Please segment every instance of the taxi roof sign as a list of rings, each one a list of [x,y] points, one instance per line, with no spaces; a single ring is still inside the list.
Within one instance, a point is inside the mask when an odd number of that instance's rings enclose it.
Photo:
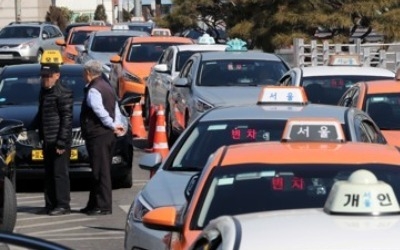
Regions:
[[[303,87],[283,86],[265,86],[261,90],[257,104],[306,104],[308,101],[306,94]]]
[[[42,55],[40,63],[43,64],[55,64],[59,65],[63,64],[63,61],[61,53],[59,50],[45,50]]]
[[[343,130],[341,124],[337,119],[331,118],[308,118],[292,118],[287,121],[283,134],[282,138],[282,142],[345,142],[345,138]]]
[[[336,181],[330,192],[324,207],[324,211],[329,214],[364,215],[379,215],[396,213],[400,213],[400,208],[395,194],[392,187],[388,184],[382,181],[379,181],[373,173],[368,170],[361,169],[352,173],[347,181]]]
[[[198,43],[199,44],[206,44],[208,45],[215,44],[215,42],[214,38],[210,36],[210,35],[206,33],[207,34],[203,34],[200,38],[199,36]]]
[[[111,29],[112,30],[129,30],[129,26],[126,24],[114,24]]]
[[[329,62],[329,66],[361,66],[360,58],[358,55],[344,54],[337,54],[339,55],[334,55],[330,56]]]
[[[226,47],[225,51],[247,51],[246,42],[240,39],[236,38],[231,40],[230,40],[226,43],[227,45],[227,49]]]

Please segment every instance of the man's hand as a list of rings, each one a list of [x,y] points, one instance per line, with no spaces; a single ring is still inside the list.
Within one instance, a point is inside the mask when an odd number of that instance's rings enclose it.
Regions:
[[[117,136],[121,136],[125,134],[125,130],[123,126],[122,125],[118,125],[114,128],[114,132]]]

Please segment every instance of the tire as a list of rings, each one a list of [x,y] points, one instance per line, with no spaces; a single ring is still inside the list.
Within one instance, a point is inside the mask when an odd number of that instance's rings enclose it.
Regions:
[[[12,232],[14,229],[16,223],[17,213],[17,204],[16,193],[11,181],[6,177],[4,179],[4,197],[2,221],[0,228],[1,231]]]
[[[150,97],[148,93],[146,91],[145,98],[143,109],[144,124],[147,128],[149,126],[151,117],[150,116],[150,112],[151,106]]]
[[[124,176],[117,178],[113,179],[112,183],[113,189],[127,188],[131,188],[133,184],[132,171],[132,169],[130,169]]]

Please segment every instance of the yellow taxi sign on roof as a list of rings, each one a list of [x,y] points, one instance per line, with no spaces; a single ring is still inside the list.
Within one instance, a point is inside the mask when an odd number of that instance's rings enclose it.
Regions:
[[[45,50],[42,55],[40,63],[43,64],[55,64],[59,65],[63,64],[63,61],[61,53],[59,50]]]
[[[361,65],[360,58],[358,55],[344,54],[340,54],[338,55],[334,55],[330,56],[329,62],[329,66],[359,66]]]
[[[284,142],[344,142],[345,138],[343,130],[341,124],[337,119],[331,118],[308,118],[294,118],[288,119],[283,133],[282,140]]]
[[[283,86],[266,86],[261,90],[257,104],[304,104],[308,102],[306,94],[303,87]]]
[[[379,181],[373,173],[368,170],[361,169],[352,173],[347,181],[336,181],[330,192],[324,207],[324,211],[331,214],[374,215],[379,215],[395,213],[399,213],[400,211],[399,205],[395,194],[392,187],[388,184],[382,181]]]

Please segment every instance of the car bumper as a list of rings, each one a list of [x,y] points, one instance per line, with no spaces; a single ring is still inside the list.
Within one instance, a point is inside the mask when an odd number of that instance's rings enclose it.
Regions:
[[[120,98],[121,98],[127,94],[129,93],[133,93],[137,94],[144,95],[145,91],[145,85],[144,83],[140,83],[129,81],[124,80],[120,79],[119,92]]]
[[[125,239],[124,246],[125,250],[130,250],[147,249],[149,250],[166,249],[166,245],[163,241],[164,237],[170,232],[165,231],[161,231],[153,230],[147,228],[140,222],[130,220],[126,222],[125,233]]]
[[[21,62],[21,63],[26,62],[36,62],[37,60],[37,53],[36,51],[34,54],[32,50],[13,50],[9,49],[11,50],[0,50],[0,62],[2,63]]]

